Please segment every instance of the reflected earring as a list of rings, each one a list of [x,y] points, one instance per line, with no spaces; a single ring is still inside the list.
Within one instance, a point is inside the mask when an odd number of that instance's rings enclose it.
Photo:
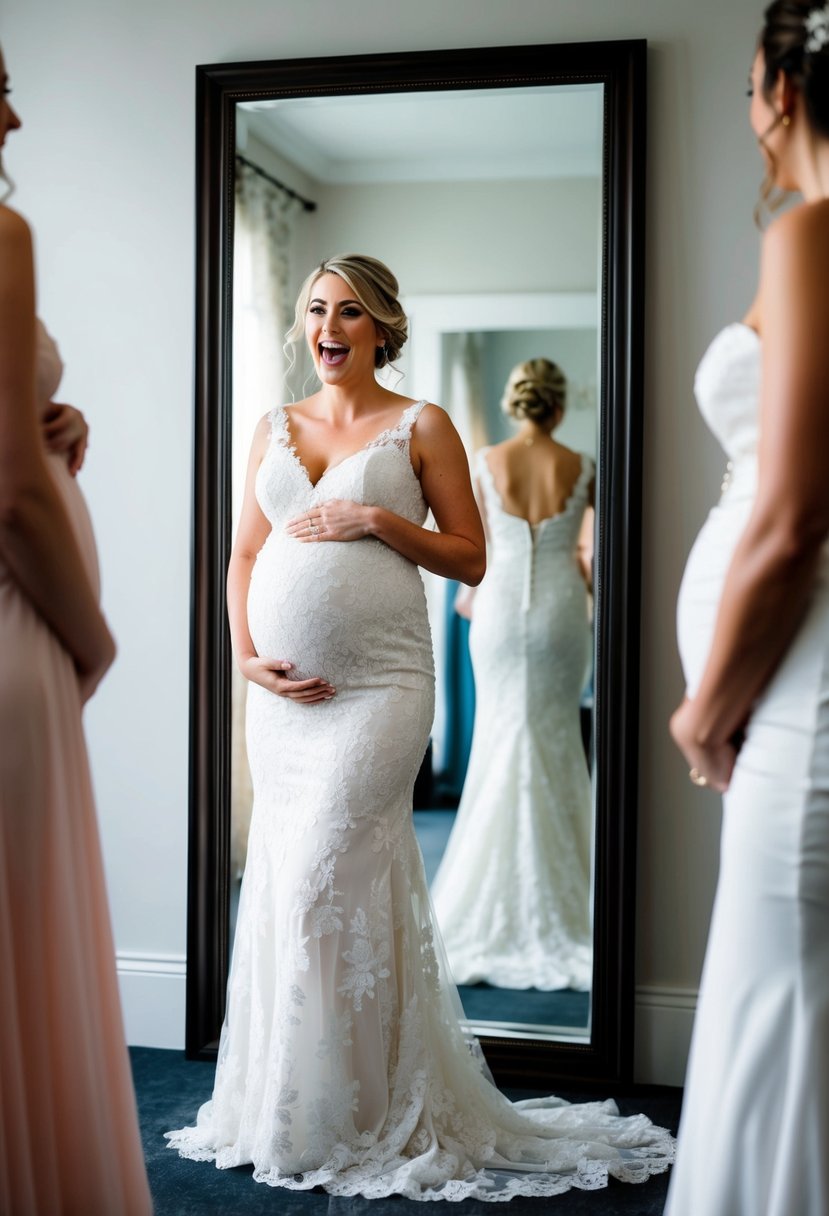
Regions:
[[[788,114],[783,114],[781,120],[782,125],[785,127],[789,127],[791,124],[791,116]]]

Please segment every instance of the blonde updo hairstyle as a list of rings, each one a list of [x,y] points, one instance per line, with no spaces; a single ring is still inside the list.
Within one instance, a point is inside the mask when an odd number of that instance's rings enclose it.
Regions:
[[[556,364],[545,358],[535,358],[516,365],[508,378],[501,404],[504,412],[518,421],[528,420],[541,425],[551,420],[560,422],[565,410],[567,383],[565,375]]]
[[[399,355],[408,337],[408,320],[398,300],[399,287],[397,279],[385,264],[371,256],[355,254],[338,254],[323,260],[303,282],[297,299],[294,322],[286,337],[286,346],[294,347],[304,339],[305,321],[314,286],[320,277],[328,273],[336,274],[348,285],[355,298],[375,322],[385,343],[375,351],[375,366],[379,369],[394,361]]]

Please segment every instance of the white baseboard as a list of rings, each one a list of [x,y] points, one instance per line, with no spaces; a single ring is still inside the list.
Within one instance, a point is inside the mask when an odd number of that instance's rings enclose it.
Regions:
[[[118,951],[117,965],[127,1041],[130,1045],[182,1049],[184,1044],[186,955],[152,954],[130,951]],[[635,1079],[638,1083],[683,1086],[697,998],[697,989],[671,987],[639,986],[635,998]]]
[[[637,1083],[682,1086],[684,1082],[697,999],[697,989],[671,987],[641,986],[636,989],[635,1004],[635,1035],[634,1078]]]
[[[127,1043],[132,1046],[184,1049],[186,956],[182,954],[149,954],[131,951],[118,951],[116,958]]]

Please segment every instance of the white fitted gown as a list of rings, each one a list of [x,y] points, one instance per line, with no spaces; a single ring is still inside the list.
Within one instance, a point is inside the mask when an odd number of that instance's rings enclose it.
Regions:
[[[456,990],[447,980],[412,822],[412,788],[428,740],[433,708],[432,654],[423,585],[417,567],[378,539],[303,544],[284,533],[285,522],[327,500],[344,499],[381,505],[421,525],[427,509],[409,457],[409,438],[423,403],[414,403],[393,427],[312,483],[290,444],[285,409],[272,411],[272,438],[256,480],[258,503],[273,526],[253,570],[248,603],[249,628],[259,654],[295,662],[297,678],[322,675],[338,689],[331,701],[307,707],[250,685],[247,734],[254,789],[254,805],[214,1094],[198,1113],[197,1126],[168,1134],[180,1154],[225,1168],[252,1162],[256,1181],[300,1190],[319,1185],[337,1195],[504,1199],[516,1194],[544,1195],[604,1185],[609,1174],[636,1182],[664,1169],[672,1157],[673,1139],[642,1116],[620,1119],[612,1102],[572,1107],[555,1098],[514,1106],[493,1086],[476,1040],[462,1029]]]
[[[829,579],[829,554],[823,552],[806,616],[777,671],[756,704],[724,804],[720,873],[695,1026],[676,1166],[666,1211],[671,1216],[822,1216],[829,1212]],[[756,489],[761,346],[756,332],[738,323],[719,333],[702,360],[695,385],[700,408],[733,465],[720,504],[713,509],[690,554],[680,594],[678,616],[679,644],[690,695],[694,694],[705,666],[723,582],[736,544],[747,522]]]
[[[484,981],[506,989],[590,989],[592,974],[592,937],[590,907],[592,790],[580,729],[579,700],[589,674],[592,646],[587,590],[575,553],[595,466],[583,455],[581,471],[563,511],[534,525],[504,509],[483,448],[476,461],[490,535],[487,574],[475,597],[470,642],[476,690],[475,724],[469,765],[454,826],[432,888],[432,898],[454,979],[464,985]]]

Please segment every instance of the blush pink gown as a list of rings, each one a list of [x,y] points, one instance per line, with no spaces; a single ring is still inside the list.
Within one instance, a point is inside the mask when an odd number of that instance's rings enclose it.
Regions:
[[[107,899],[76,677],[71,657],[22,592],[0,558],[0,1211],[5,1216],[148,1216],[152,1207],[140,1143],[134,1094],[124,1036]],[[49,465],[75,529],[90,579],[98,589],[98,569],[92,530],[83,497],[63,458],[48,456]],[[45,408],[57,388],[63,369],[55,346],[41,326],[39,333],[38,386],[41,408]]]

